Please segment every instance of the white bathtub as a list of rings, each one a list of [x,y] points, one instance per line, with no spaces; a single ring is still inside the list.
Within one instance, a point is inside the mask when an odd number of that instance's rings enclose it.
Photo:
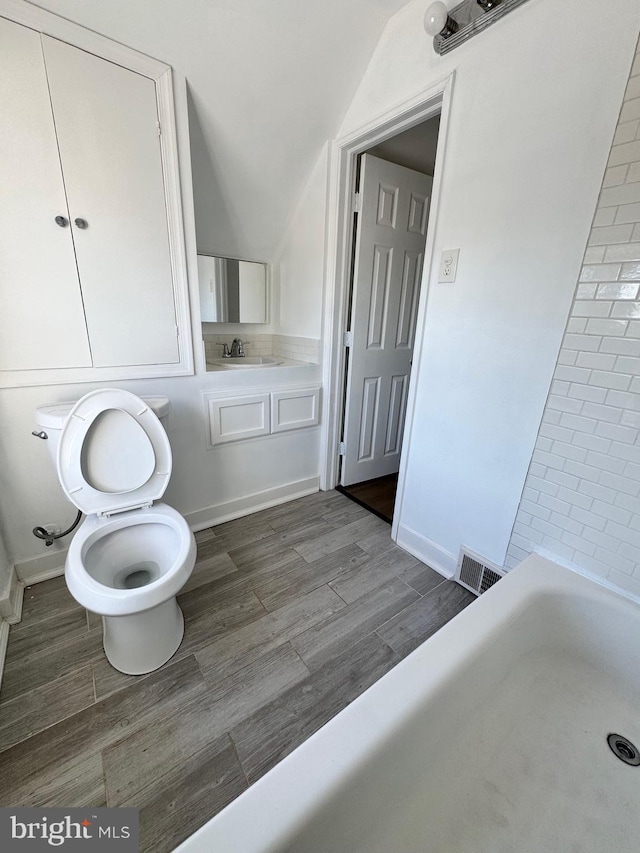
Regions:
[[[640,605],[586,578],[534,555],[448,624],[178,848],[181,853],[409,853],[625,853],[640,850],[640,768],[622,763],[607,746],[607,735],[618,732],[640,746]]]

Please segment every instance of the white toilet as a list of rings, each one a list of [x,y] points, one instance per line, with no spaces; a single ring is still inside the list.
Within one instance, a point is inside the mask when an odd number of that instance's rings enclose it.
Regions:
[[[171,475],[172,457],[169,442],[159,417],[168,414],[169,399],[161,397],[143,399],[119,388],[92,391],[74,404],[41,407],[35,412],[38,425],[47,436],[48,451],[56,460],[59,481],[69,500],[87,516],[71,541],[65,565],[65,579],[72,596],[87,609],[103,616],[105,654],[112,665],[125,674],[138,675],[154,671],[171,658],[182,641],[185,623],[175,597],[189,577],[195,563],[196,541],[184,518],[171,507],[157,500],[163,496]]]

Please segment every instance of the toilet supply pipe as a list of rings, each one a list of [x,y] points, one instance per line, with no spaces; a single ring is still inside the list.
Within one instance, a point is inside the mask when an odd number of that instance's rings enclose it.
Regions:
[[[41,526],[34,527],[32,531],[34,536],[45,541],[45,546],[51,546],[55,540],[65,537],[77,527],[82,517],[83,513],[79,510],[75,519],[71,526],[66,530],[56,534],[52,533]]]

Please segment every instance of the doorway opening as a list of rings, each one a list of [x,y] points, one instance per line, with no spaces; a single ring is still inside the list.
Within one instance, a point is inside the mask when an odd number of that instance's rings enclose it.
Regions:
[[[339,453],[338,490],[389,523],[393,520],[416,332],[417,318],[440,124],[440,112],[355,154],[353,220],[346,310],[345,361]]]

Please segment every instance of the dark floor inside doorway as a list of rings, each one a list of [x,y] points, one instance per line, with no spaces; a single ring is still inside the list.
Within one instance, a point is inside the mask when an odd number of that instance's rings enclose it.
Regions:
[[[394,473],[380,478],[347,486],[337,486],[338,490],[357,503],[370,511],[388,523],[392,523],[396,494],[398,474]]]

